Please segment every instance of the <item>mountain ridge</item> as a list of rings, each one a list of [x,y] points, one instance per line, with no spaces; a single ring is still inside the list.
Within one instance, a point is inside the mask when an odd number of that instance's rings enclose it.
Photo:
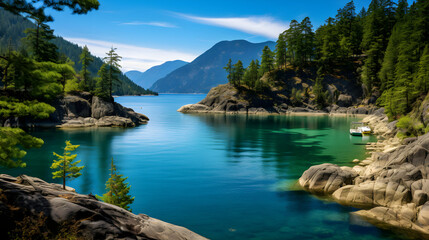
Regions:
[[[275,42],[269,41],[258,43],[252,43],[246,40],[235,40],[229,41],[225,40],[217,43],[190,63],[173,71],[165,77],[156,81],[150,89],[162,93],[207,93],[213,87],[227,82],[227,73],[223,68],[231,57],[233,64],[240,59],[245,67],[250,64],[251,60],[260,59],[263,47],[267,45],[274,51]]]
[[[173,71],[187,64],[188,64],[188,62],[180,60],[175,60],[171,61],[168,61],[156,66],[154,66],[143,72],[135,70],[133,70],[125,72],[125,75],[135,83],[140,86],[146,89],[148,89],[158,80],[164,77]]]

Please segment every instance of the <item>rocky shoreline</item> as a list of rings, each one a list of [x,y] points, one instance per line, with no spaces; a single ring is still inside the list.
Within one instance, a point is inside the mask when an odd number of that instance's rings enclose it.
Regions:
[[[362,120],[374,129],[374,133],[378,135],[379,141],[367,145],[367,149],[370,153],[370,157],[362,161],[354,160],[357,165],[353,167],[345,167],[327,163],[313,166],[303,173],[299,181],[300,186],[314,194],[331,196],[333,200],[341,204],[365,209],[351,214],[359,216],[378,227],[403,233],[409,237],[429,240],[429,134],[418,137],[401,140],[395,137],[397,130],[394,123],[389,123],[385,115],[371,115]]]
[[[124,107],[118,103],[105,100],[86,92],[79,92],[71,95],[67,95],[50,104],[57,110],[47,119],[40,120],[34,119],[13,117],[0,121],[0,126],[9,127],[34,128],[34,127],[53,128],[51,127],[66,128],[93,127],[133,127],[141,124],[145,124],[149,121],[148,117],[129,108]]]
[[[340,96],[338,103],[339,105],[334,104],[321,110],[309,104],[303,104],[299,107],[297,107],[286,103],[291,101],[280,94],[269,96],[259,96],[255,94],[244,91],[241,92],[229,84],[225,84],[211,89],[210,91],[204,99],[198,103],[185,105],[176,110],[183,113],[205,113],[228,114],[253,114],[257,115],[278,114],[305,115],[310,114],[349,115],[367,115],[372,114],[379,115],[384,111],[377,107],[368,105],[364,106],[351,106],[351,100],[347,101],[341,100],[346,97]]]
[[[119,207],[99,201],[94,196],[78,194],[72,189],[63,190],[60,185],[48,183],[40,179],[23,175],[16,178],[5,174],[0,174],[0,239],[10,239],[11,237],[31,239],[47,239],[61,235],[66,239],[154,239],[165,240],[169,239],[188,240],[204,240],[207,239],[183,227],[170,224],[143,214],[134,214]]]

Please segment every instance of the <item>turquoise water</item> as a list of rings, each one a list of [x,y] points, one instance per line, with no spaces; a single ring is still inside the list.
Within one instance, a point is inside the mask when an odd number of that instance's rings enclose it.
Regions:
[[[182,105],[199,102],[205,95],[183,95],[169,94],[156,97],[118,97],[116,101],[148,116],[151,120],[148,124],[131,129],[111,128],[63,130],[38,130],[32,134],[45,140],[45,144],[42,148],[29,151],[27,159],[28,165],[27,169],[1,170],[12,175],[26,173],[52,182],[50,166],[53,158],[52,152],[61,152],[65,139],[82,146],[76,151],[85,166],[81,177],[66,184],[83,193],[103,194],[108,177],[110,160],[113,156],[118,170],[128,178],[135,201],[132,207],[134,213],[144,213],[162,220],[186,227],[211,239],[268,239],[393,239],[389,234],[373,227],[356,224],[349,214],[354,209],[318,199],[305,192],[295,190],[294,185],[302,172],[312,165],[327,162],[350,166],[352,160],[365,158],[364,143],[375,139],[351,138],[348,133],[350,124],[355,118],[319,116],[315,117],[299,116],[238,116],[181,114],[175,111]]]

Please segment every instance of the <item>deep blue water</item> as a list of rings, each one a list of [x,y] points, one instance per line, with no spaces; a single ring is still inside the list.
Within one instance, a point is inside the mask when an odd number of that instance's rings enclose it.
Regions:
[[[1,170],[13,175],[25,173],[51,181],[52,152],[60,152],[65,140],[81,145],[76,152],[85,166],[82,177],[66,183],[81,193],[102,194],[105,190],[105,182],[109,176],[110,160],[112,156],[120,173],[127,176],[135,201],[132,207],[134,213],[144,213],[162,220],[186,227],[211,239],[353,239],[392,239],[390,234],[364,224],[351,218],[349,213],[355,210],[332,202],[320,200],[293,187],[303,171],[312,165],[328,162],[349,166],[354,158],[365,159],[364,143],[375,139],[351,138],[348,133],[350,123],[356,118],[319,116],[314,117],[300,116],[238,116],[181,114],[176,111],[180,106],[200,101],[206,95],[192,95],[168,94],[159,96],[127,97],[117,97],[116,101],[146,115],[151,119],[149,123],[132,129],[111,128],[60,130],[39,130],[31,133],[45,140],[45,145],[41,149],[30,150],[26,159],[29,166],[25,169]]]

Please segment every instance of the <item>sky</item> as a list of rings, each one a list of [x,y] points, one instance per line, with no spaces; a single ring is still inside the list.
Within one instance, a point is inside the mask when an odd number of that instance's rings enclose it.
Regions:
[[[99,0],[100,8],[85,15],[73,15],[67,10],[62,12],[48,11],[54,18],[54,22],[50,23],[51,28],[55,30],[55,34],[81,46],[87,45],[91,53],[100,57],[104,57],[106,52],[112,47],[117,48],[117,53],[123,57],[121,64],[123,71],[135,70],[144,71],[153,66],[159,65],[167,61],[177,60],[192,61],[219,41],[243,39],[256,43],[270,40],[275,41],[279,33],[287,29],[290,21],[294,19],[299,21],[308,16],[312,22],[314,29],[323,24],[328,17],[335,17],[337,10],[351,0],[274,0],[270,1],[242,0],[223,0],[211,1],[183,0],[179,1],[163,0]],[[371,0],[354,0],[358,13],[362,7],[367,7]]]

